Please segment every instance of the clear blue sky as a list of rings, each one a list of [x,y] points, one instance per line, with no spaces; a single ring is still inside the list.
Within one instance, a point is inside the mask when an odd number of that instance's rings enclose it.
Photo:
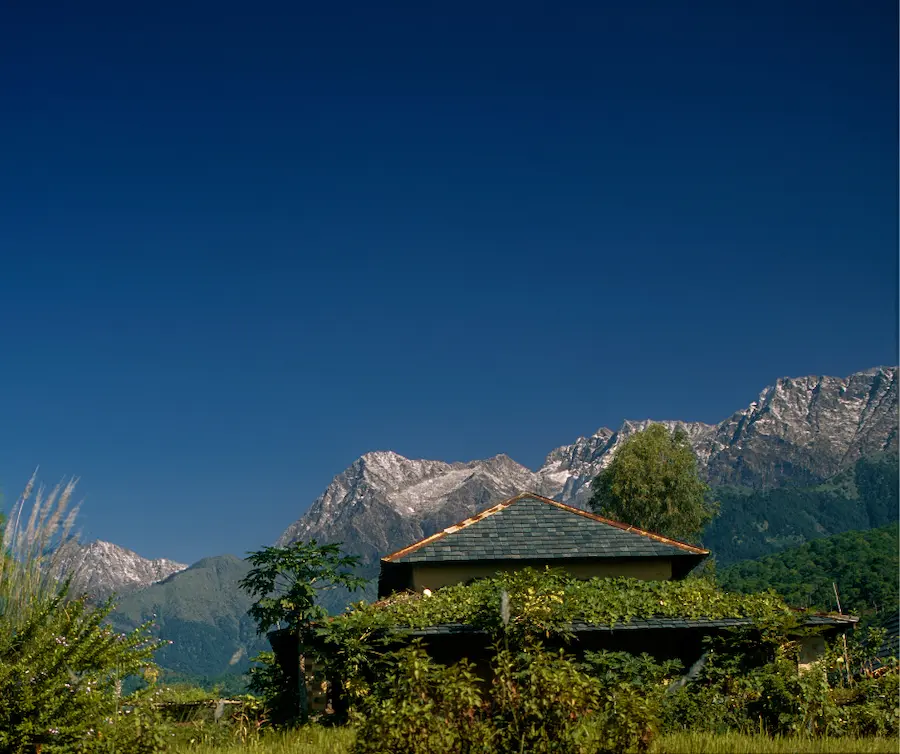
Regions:
[[[534,468],[551,448],[627,418],[724,419],[781,375],[842,374],[897,361],[897,3],[892,1],[631,2],[179,3],[15,2],[0,9],[0,428],[0,483],[7,507],[38,463],[45,483],[78,474],[85,535],[114,541],[148,555],[190,560],[227,551],[240,554],[275,539],[348,464],[365,451],[390,448],[406,456],[466,460],[504,452]]]

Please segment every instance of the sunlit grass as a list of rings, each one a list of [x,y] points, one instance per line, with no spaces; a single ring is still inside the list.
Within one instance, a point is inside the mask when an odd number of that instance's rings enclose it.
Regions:
[[[888,738],[860,738],[850,737],[830,738],[774,737],[733,733],[723,734],[681,733],[660,736],[651,747],[652,754],[845,754],[849,752],[856,754],[896,754],[900,749],[900,740]],[[348,754],[354,739],[353,729],[309,727],[295,732],[268,735],[243,744],[237,741],[229,745],[210,746],[184,745],[176,750],[176,754],[240,754],[247,752],[258,754]]]
[[[310,726],[301,730],[285,733],[271,733],[256,739],[252,738],[245,743],[235,740],[232,744],[220,745],[194,745],[184,744],[175,750],[175,754],[236,754],[248,752],[255,754],[348,754],[354,739],[354,731],[349,728],[326,728]]]
[[[751,735],[735,733],[719,734],[689,733],[668,734],[657,740],[651,750],[656,754],[849,754],[896,754],[900,749],[900,738],[865,738],[847,737],[815,738]]]

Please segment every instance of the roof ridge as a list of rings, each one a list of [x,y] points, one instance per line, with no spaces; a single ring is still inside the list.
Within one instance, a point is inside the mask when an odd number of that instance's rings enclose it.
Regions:
[[[531,492],[522,492],[514,496],[493,505],[444,529],[385,556],[380,560],[390,562],[403,557],[458,531],[502,511],[520,500],[530,498],[556,507],[562,510],[580,515],[591,520],[615,527],[621,530],[634,533],[697,555],[708,555],[710,551],[629,525],[588,512]]]

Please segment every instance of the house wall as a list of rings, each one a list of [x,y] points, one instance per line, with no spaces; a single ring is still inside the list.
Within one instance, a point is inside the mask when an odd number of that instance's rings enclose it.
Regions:
[[[798,666],[801,672],[805,671],[811,668],[818,662],[824,658],[826,647],[826,643],[824,637],[816,635],[801,637],[798,642],[799,646],[799,655]]]
[[[529,566],[541,569],[546,563],[522,560],[490,563],[469,562],[457,564],[417,564],[412,567],[411,589],[420,592],[426,588],[433,590],[452,584],[463,583],[475,578],[489,578],[500,572],[517,571]],[[670,580],[672,576],[672,562],[668,559],[636,560],[613,562],[594,561],[588,562],[567,562],[554,561],[553,567],[559,567],[579,579],[618,577],[626,577],[647,580]]]

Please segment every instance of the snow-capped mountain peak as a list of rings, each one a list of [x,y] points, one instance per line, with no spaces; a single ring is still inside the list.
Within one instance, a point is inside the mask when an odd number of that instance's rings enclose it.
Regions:
[[[147,559],[128,549],[103,540],[95,540],[86,544],[70,541],[61,548],[55,561],[55,572],[57,576],[72,575],[72,591],[86,593],[97,598],[104,598],[114,593],[121,594],[148,586],[184,569],[188,566],[168,559]]]

